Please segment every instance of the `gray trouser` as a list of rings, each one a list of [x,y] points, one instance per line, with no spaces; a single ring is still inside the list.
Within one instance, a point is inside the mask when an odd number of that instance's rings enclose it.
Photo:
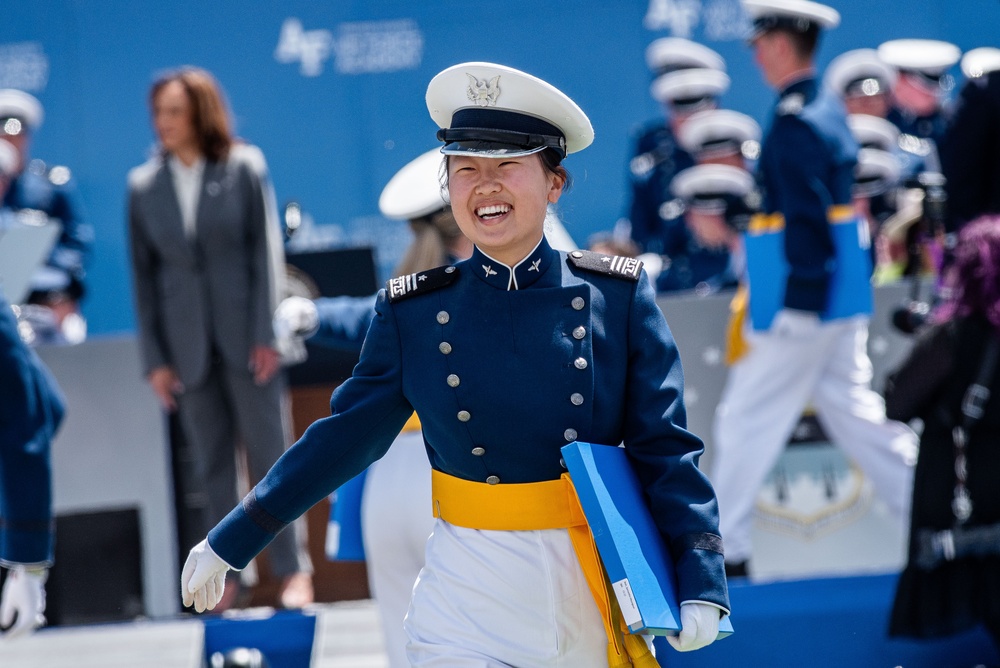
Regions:
[[[187,388],[178,399],[178,410],[185,437],[191,449],[195,468],[206,497],[206,521],[210,528],[223,519],[241,499],[237,484],[237,446],[241,444],[245,447],[251,485],[260,480],[281,455],[289,441],[289,415],[283,374],[279,374],[264,386],[257,386],[247,369],[233,369],[218,361],[212,364],[206,381],[195,388]],[[311,564],[305,547],[303,523],[298,520],[279,533],[269,547],[269,557],[274,577],[282,577],[301,571],[311,571]]]

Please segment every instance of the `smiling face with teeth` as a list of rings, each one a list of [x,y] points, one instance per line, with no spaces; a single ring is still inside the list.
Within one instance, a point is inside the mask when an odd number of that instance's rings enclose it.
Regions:
[[[512,267],[525,258],[541,240],[547,205],[558,201],[565,184],[565,177],[544,167],[539,153],[515,157],[485,157],[470,155],[448,155],[448,186],[453,214],[462,232],[486,254]]]

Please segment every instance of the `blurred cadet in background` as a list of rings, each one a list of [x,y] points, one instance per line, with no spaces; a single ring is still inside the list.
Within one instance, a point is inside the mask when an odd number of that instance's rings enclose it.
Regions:
[[[896,69],[898,76],[893,89],[893,106],[887,117],[904,134],[920,140],[930,140],[933,144],[928,150],[939,151],[947,121],[946,106],[948,95],[955,84],[948,70],[960,60],[961,52],[957,46],[943,41],[924,39],[899,39],[885,42],[878,46],[877,54],[885,64]],[[937,161],[932,159],[932,169],[938,170]],[[914,152],[922,151],[918,147]]]
[[[866,352],[867,316],[871,312],[870,263],[864,225],[853,210],[852,193],[858,146],[849,132],[842,104],[819,86],[813,62],[822,29],[839,25],[839,15],[833,8],[805,0],[742,0],[754,27],[749,40],[766,83],[779,92],[769,130],[764,138],[757,174],[762,191],[762,212],[751,218],[746,236],[750,299],[743,288],[737,294],[731,337],[746,336],[732,341],[729,359],[734,360],[716,414],[712,476],[720,502],[720,528],[725,542],[727,570],[733,575],[746,574],[752,550],[750,535],[751,514],[758,490],[784,448],[807,403],[812,402],[824,431],[873,479],[874,487],[902,523],[906,513],[916,437],[906,425],[886,421],[881,397],[870,389],[872,368]]]
[[[233,139],[223,93],[210,73],[196,68],[185,68],[163,74],[150,88],[149,105],[160,149],[155,157],[129,174],[129,225],[139,339],[148,381],[166,412],[177,411],[194,467],[184,485],[207,498],[207,525],[219,521],[238,499],[237,455],[245,452],[252,484],[281,456],[290,439],[288,405],[271,321],[280,291],[278,267],[283,259],[276,207],[265,161],[259,149]],[[282,581],[280,604],[298,608],[313,601],[311,568],[297,524],[278,535],[269,554],[271,568]],[[239,588],[235,583],[224,606],[232,605]]]
[[[663,106],[665,117],[648,125],[636,136],[634,153],[629,164],[630,194],[628,220],[619,224],[628,228],[628,235],[639,245],[641,253],[663,256],[659,263],[663,265],[656,282],[658,291],[690,290],[707,277],[717,275],[727,264],[726,256],[701,247],[692,239],[683,222],[681,203],[670,194],[670,182],[676,173],[694,164],[693,157],[678,144],[677,134],[688,118],[696,112],[715,108],[719,97],[728,89],[730,83],[722,57],[703,45],[680,38],[662,38],[651,43],[646,52],[647,63],[654,77],[649,93]]]
[[[14,311],[5,297],[0,284],[0,519],[0,563],[7,571],[0,599],[0,631],[4,639],[25,635],[45,623],[45,581],[54,556],[50,446],[64,415],[64,399],[55,380],[33,350],[22,341]],[[0,197],[6,192],[17,169],[18,153],[10,144],[0,141]],[[0,206],[0,216],[10,210]],[[4,225],[0,220],[0,236]]]
[[[904,162],[898,144],[899,131],[893,124],[883,118],[864,114],[852,114],[847,116],[847,123],[852,135],[860,147],[855,174],[853,193],[860,213],[868,220],[870,236],[875,240],[883,222],[897,210]]]
[[[86,337],[86,323],[79,311],[79,304],[85,293],[85,266],[93,241],[92,227],[82,221],[79,207],[75,200],[70,170],[64,166],[48,166],[40,160],[30,160],[30,145],[33,135],[41,125],[44,117],[42,105],[34,96],[19,90],[3,88],[0,92],[0,137],[11,143],[18,151],[18,161],[14,176],[3,199],[3,206],[13,210],[38,210],[60,223],[61,230],[45,265],[37,270],[31,281],[31,289],[23,315],[32,325],[37,343],[78,343]]]
[[[683,174],[692,179],[691,167],[680,172],[671,184],[672,193],[684,203],[685,226],[695,243],[713,253],[726,257],[726,263],[716,275],[704,277],[695,288],[699,294],[708,294],[737,285],[745,267],[742,254],[738,258],[731,257],[729,243],[719,243],[717,237],[707,243],[702,224],[705,212],[716,207],[727,198],[696,198],[697,210],[687,209],[689,190],[692,184],[703,185],[707,183],[719,185],[727,192],[750,178],[750,170],[760,155],[761,128],[751,117],[734,111],[716,109],[699,112],[691,116],[680,129],[678,136],[679,143],[693,158],[699,166],[715,165],[731,167],[743,173],[737,176],[725,170],[695,170],[696,177],[692,180],[677,180]],[[727,179],[737,179],[731,184]]]
[[[944,278],[943,300],[931,314],[929,325],[920,331],[906,361],[888,378],[885,395],[888,416],[900,420],[920,419],[924,424],[912,492],[912,509],[907,566],[898,581],[889,635],[924,638],[939,637],[984,625],[1000,650],[1000,490],[996,484],[1000,477],[1000,409],[997,402],[1000,374],[1000,218],[994,215],[978,218],[961,229],[954,259]]]
[[[405,652],[406,636],[403,625],[414,583],[424,563],[424,550],[435,523],[431,508],[431,469],[425,450],[419,417],[414,413],[383,458],[336,491],[331,512],[336,538],[327,537],[327,550],[330,558],[366,561],[370,588],[379,609],[390,668],[409,667]],[[462,234],[444,197],[442,182],[443,158],[439,147],[426,152],[400,169],[385,186],[379,200],[379,210],[388,218],[407,222],[413,238],[394,274],[403,277],[467,259],[472,254],[472,242]],[[288,332],[309,338],[310,343],[360,351],[375,311],[376,294],[369,297],[340,297],[311,300],[294,296],[283,301],[275,314],[275,328],[279,335]],[[360,533],[364,547],[349,542]]]
[[[896,71],[881,60],[876,49],[856,49],[841,54],[832,60],[825,71],[824,84],[843,100],[848,114],[862,114],[884,118],[888,115],[892,104],[892,90],[897,78]]]
[[[953,233],[960,229],[967,221],[987,213],[1000,213],[1000,117],[1000,49],[985,47],[971,50],[962,58],[962,69],[967,79],[961,90],[941,148],[941,165],[946,181],[945,188],[948,194],[947,231]]]

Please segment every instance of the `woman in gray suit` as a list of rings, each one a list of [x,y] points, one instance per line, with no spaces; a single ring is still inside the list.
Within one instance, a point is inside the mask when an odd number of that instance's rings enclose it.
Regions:
[[[278,277],[283,258],[275,204],[263,155],[256,147],[235,141],[230,132],[227,108],[216,80],[205,70],[185,68],[160,77],[151,88],[149,100],[160,150],[155,157],[129,173],[129,225],[138,327],[147,380],[166,411],[177,413],[194,461],[194,491],[205,493],[208,526],[220,520],[237,500],[236,446],[244,445],[251,477],[260,478],[284,451],[289,434],[283,382],[271,322],[278,295]],[[293,526],[273,546],[269,557],[276,576],[283,578],[281,603],[288,608],[312,603],[311,565]]]

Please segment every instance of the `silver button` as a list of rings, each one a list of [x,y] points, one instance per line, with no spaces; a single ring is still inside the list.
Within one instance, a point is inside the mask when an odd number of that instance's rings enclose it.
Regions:
[[[584,404],[584,398],[582,394],[578,393],[573,393],[570,398],[571,404],[578,406]]]
[[[487,483],[491,485],[495,485],[499,483],[500,481],[499,477],[495,475],[490,475],[486,480]]]
[[[467,422],[471,419],[471,415],[468,411],[462,410],[457,413],[457,417],[459,421],[463,422]]]
[[[574,329],[572,334],[575,339],[579,340],[583,339],[586,335],[586,330],[584,326],[579,326]]]
[[[576,440],[578,435],[577,430],[570,428],[564,431],[564,437],[567,442],[571,442]]]
[[[574,251],[570,253],[571,257],[578,259],[583,257],[583,253],[580,251]]]
[[[443,325],[448,323],[450,319],[449,313],[445,311],[441,311],[436,314],[436,319],[439,324]]]
[[[565,461],[563,458],[560,458],[559,463],[562,468],[565,469],[567,468]]]
[[[484,448],[480,446],[477,446],[472,449],[471,454],[475,455],[476,456],[482,456],[486,453],[485,448]]]
[[[460,378],[455,374],[451,374],[447,376],[446,382],[449,386],[454,388],[460,385]]]
[[[445,273],[447,273],[449,274],[454,272],[456,267],[450,266],[445,269]]]
[[[581,357],[574,360],[574,366],[578,369],[583,370],[587,368],[588,364],[587,360]]]
[[[452,348],[451,344],[445,341],[439,344],[439,348],[440,352],[446,355],[452,353]]]
[[[579,311],[583,309],[585,305],[585,300],[581,297],[577,296],[571,300],[571,304],[572,308]]]

